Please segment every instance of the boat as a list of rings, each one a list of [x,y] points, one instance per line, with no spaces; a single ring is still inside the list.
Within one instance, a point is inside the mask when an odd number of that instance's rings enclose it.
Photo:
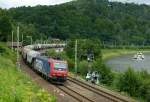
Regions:
[[[133,56],[133,59],[139,60],[143,60],[145,58],[143,53],[141,52],[139,52]]]

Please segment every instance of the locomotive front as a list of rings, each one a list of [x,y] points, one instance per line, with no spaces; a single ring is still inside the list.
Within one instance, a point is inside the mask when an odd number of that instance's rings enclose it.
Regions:
[[[67,62],[66,61],[54,60],[50,60],[50,66],[51,70],[50,75],[52,79],[53,80],[61,82],[63,82],[67,80],[68,66]]]

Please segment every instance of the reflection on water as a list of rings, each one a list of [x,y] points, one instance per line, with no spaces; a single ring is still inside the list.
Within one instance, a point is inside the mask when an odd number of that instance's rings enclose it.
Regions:
[[[139,60],[133,59],[133,54],[120,56],[119,57],[115,57],[106,61],[105,64],[111,68],[116,71],[123,72],[121,71],[126,71],[129,67],[133,68],[133,69],[138,71],[142,69],[146,69],[149,73],[150,71],[150,53],[143,53],[145,57],[143,60]]]

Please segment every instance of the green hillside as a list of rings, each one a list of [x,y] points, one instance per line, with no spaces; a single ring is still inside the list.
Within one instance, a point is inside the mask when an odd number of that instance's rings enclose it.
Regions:
[[[6,47],[4,43],[0,43],[0,76],[0,102],[33,102],[55,102],[55,98],[46,91],[33,83],[30,78],[21,72],[16,69],[15,60],[15,53],[12,53],[11,50]]]
[[[62,38],[60,39],[79,38],[87,38],[91,37],[94,38],[98,38],[103,42],[110,44],[114,43],[117,45],[146,45],[150,44],[150,28],[150,20],[149,22],[150,16],[150,6],[145,5],[127,4],[120,3],[116,2],[110,2],[106,0],[78,0],[76,1],[75,1],[60,5],[56,6],[46,6],[24,7],[12,8],[7,11],[8,16],[15,22],[19,22],[21,27],[22,27],[22,33],[25,35],[33,35],[34,39],[37,38],[41,38],[45,39],[49,37]],[[34,35],[38,34],[40,36],[34,36]]]

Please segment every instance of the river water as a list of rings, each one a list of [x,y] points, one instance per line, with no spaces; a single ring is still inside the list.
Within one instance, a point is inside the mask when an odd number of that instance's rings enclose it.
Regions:
[[[109,59],[104,63],[115,71],[121,72],[125,71],[130,67],[137,71],[139,71],[143,69],[148,70],[146,71],[150,72],[150,52],[147,52],[143,53],[145,57],[143,60],[139,60],[133,59],[134,54],[124,55],[116,57],[114,57],[110,59]]]

